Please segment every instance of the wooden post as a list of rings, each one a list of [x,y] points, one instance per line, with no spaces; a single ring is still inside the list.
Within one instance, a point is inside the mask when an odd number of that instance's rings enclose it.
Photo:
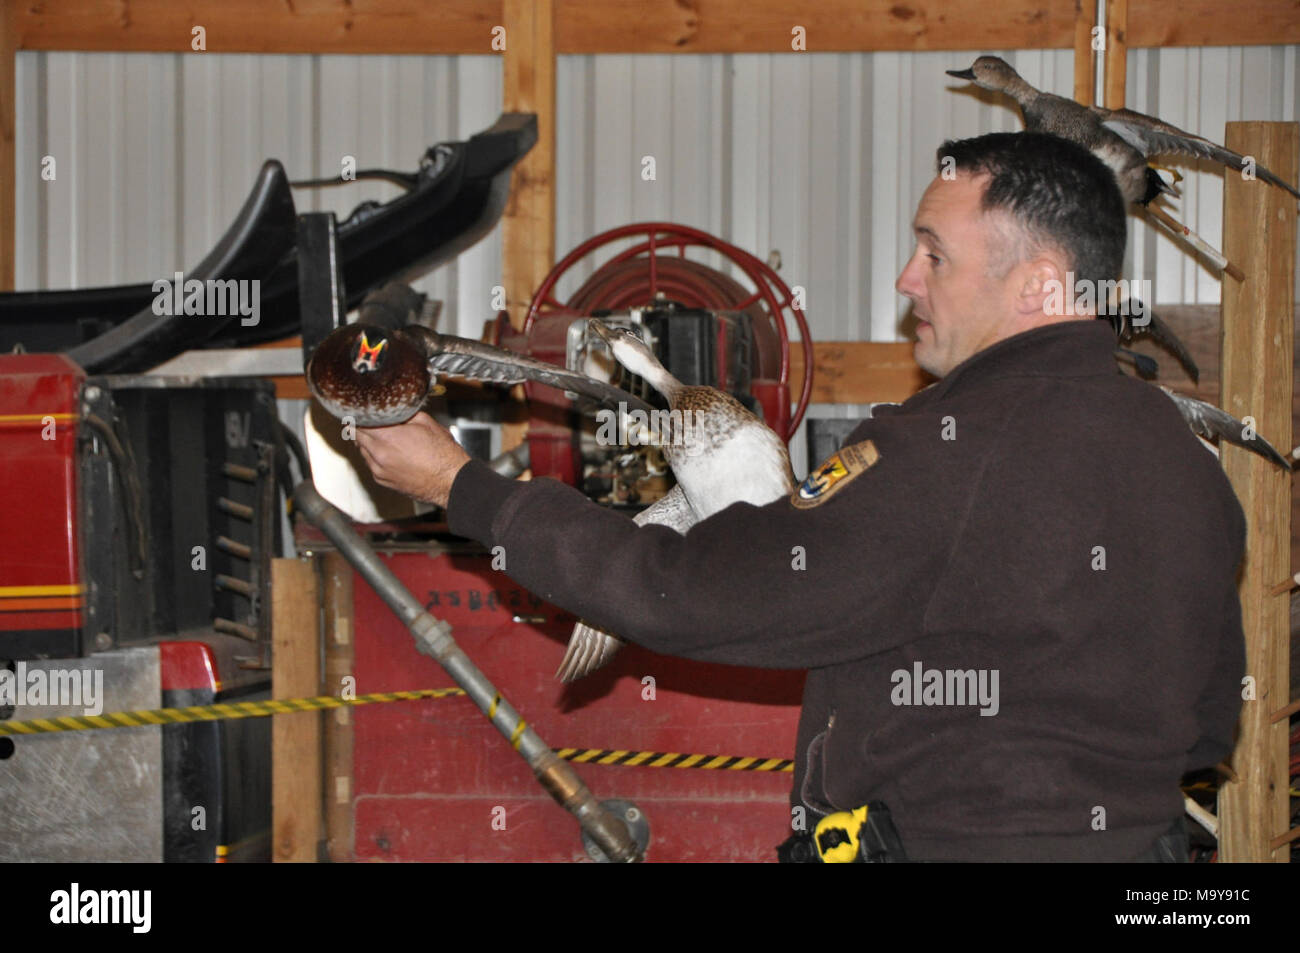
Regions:
[[[321,712],[312,711],[272,716],[272,856],[274,862],[317,862],[321,830]],[[320,684],[318,621],[318,587],[315,566],[309,561],[284,557],[272,561],[272,698],[290,698],[316,695]]]
[[[1128,0],[1106,0],[1106,42],[1104,56],[1104,107],[1110,109],[1124,108],[1126,93],[1126,67],[1128,20]]]
[[[1273,713],[1288,704],[1290,595],[1268,595],[1269,586],[1289,575],[1291,477],[1248,452],[1226,445],[1221,452],[1224,468],[1246,512],[1249,534],[1240,591],[1247,652],[1247,675],[1254,680],[1254,699],[1244,701],[1237,746],[1232,761],[1238,780],[1223,787],[1219,795],[1220,859],[1235,862],[1288,861],[1289,849],[1270,845],[1288,829],[1288,722],[1271,723]],[[1294,269],[1297,212],[1295,200],[1284,191],[1258,181],[1248,181],[1230,168],[1224,178],[1224,254],[1244,267],[1245,282],[1223,282],[1222,408],[1239,418],[1253,417],[1256,431],[1284,452],[1292,446]],[[1293,122],[1228,122],[1225,146],[1266,165],[1285,180],[1295,181],[1300,153],[1300,128]]]
[[[505,0],[504,11],[507,45],[504,60],[504,109],[538,114],[538,142],[514,169],[510,198],[503,216],[503,265],[507,304],[513,326],[522,327],[525,312],[532,295],[554,263],[555,203],[554,174],[555,136],[555,55],[553,39],[553,12],[551,0]]]
[[[14,3],[0,3],[0,290],[14,290],[15,272],[16,146],[15,141],[16,99],[16,58],[17,42]]]
[[[353,767],[353,713],[351,708],[344,707],[325,713],[324,740],[325,774],[325,827],[327,852],[331,862],[351,862],[354,857]],[[354,677],[353,570],[344,557],[335,551],[321,556],[323,571],[324,673],[321,694],[338,695],[342,690],[345,678]]]
[[[1096,64],[1096,52],[1092,47],[1093,30],[1096,25],[1098,5],[1097,0],[1075,0],[1074,64],[1074,99],[1084,105],[1092,105],[1095,101]]]
[[[504,106],[506,110],[537,113],[538,142],[513,171],[511,191],[503,217],[503,280],[511,326],[522,329],[530,299],[554,263],[555,207],[554,159],[555,153],[555,61],[553,0],[504,0],[503,10],[506,32],[506,49],[504,59]],[[513,420],[503,424],[502,450],[509,449],[521,443],[528,427],[522,413],[523,386],[513,389],[513,395],[520,403]]]

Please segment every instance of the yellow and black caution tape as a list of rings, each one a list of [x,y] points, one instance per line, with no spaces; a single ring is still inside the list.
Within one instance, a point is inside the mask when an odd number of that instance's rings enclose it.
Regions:
[[[0,736],[10,736],[215,721],[330,709],[351,706],[467,695],[462,688],[452,688],[374,693],[345,698],[329,695],[277,700],[235,702],[196,706],[115,712],[97,715],[63,716],[23,721],[0,721]],[[555,748],[558,758],[578,763],[592,764],[715,770],[773,772],[793,772],[793,761],[787,759],[586,748]],[[493,711],[500,698],[499,694],[493,701]]]
[[[717,755],[668,753],[644,751],[563,748],[553,749],[559,758],[579,763],[634,766],[690,768],[713,770],[779,772],[793,772],[794,761],[787,759],[725,756]]]
[[[465,690],[458,688],[373,693],[345,698],[330,695],[278,700],[236,702],[197,706],[116,712],[98,715],[64,716],[24,721],[0,721],[0,735],[26,735],[55,732],[147,726],[268,716],[295,712],[329,709],[367,704],[466,695]]]

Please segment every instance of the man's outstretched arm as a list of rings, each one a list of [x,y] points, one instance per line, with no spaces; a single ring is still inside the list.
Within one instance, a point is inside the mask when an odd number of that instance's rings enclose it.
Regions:
[[[447,432],[428,418],[358,435],[364,455],[382,484],[447,507],[452,532],[504,549],[505,573],[538,595],[619,636],[659,652],[710,661],[769,667],[818,667],[865,657],[914,638],[924,609],[950,548],[952,500],[961,494],[960,467],[946,474],[931,461],[908,461],[913,455],[888,432],[880,436],[880,462],[820,506],[797,510],[786,498],[760,508],[739,503],[698,524],[685,537],[664,526],[637,526],[626,517],[590,502],[578,491],[555,480],[511,481],[465,456]]]

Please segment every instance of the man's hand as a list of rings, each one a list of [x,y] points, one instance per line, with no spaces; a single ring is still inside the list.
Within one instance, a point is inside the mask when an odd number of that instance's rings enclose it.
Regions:
[[[456,475],[470,457],[454,440],[449,432],[425,413],[421,412],[403,424],[379,428],[356,428],[356,439],[362,455],[378,483],[417,499],[445,507]]]

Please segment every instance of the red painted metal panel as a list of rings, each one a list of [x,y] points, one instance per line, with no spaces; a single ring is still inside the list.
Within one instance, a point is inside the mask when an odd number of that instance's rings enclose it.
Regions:
[[[4,607],[10,600],[0,598],[0,631],[38,631],[42,632],[53,631],[76,630],[83,626],[83,614],[81,609],[71,610],[57,610],[19,611],[9,610]]]
[[[215,693],[221,689],[214,652],[208,644],[196,641],[169,641],[159,643],[161,687],[163,691],[190,690],[207,690]]]
[[[0,486],[4,486],[6,517],[0,521],[0,629],[8,631],[80,628],[82,593],[75,519],[76,493],[76,420],[79,393],[84,374],[77,365],[58,354],[0,355]],[[44,608],[33,606],[32,599],[49,600]],[[76,606],[69,612],[69,598]]]
[[[458,643],[551,746],[792,758],[803,674],[712,665],[664,657],[635,647],[627,647],[610,666],[572,687],[553,680],[573,619],[492,570],[487,555],[401,554],[387,555],[388,565],[435,614],[451,623]],[[583,857],[576,823],[541,791],[528,768],[467,698],[367,706],[355,710],[354,776],[355,854],[357,860],[444,861],[568,861]],[[645,811],[652,827],[649,861],[774,861],[774,847],[788,836],[790,774],[578,764],[575,768],[599,798],[631,798]],[[358,693],[451,685],[451,681],[432,660],[416,652],[412,638],[362,580],[354,579],[356,632],[355,667]],[[654,678],[654,700],[645,697],[644,677]],[[514,622],[515,615],[545,619],[540,622]],[[504,808],[504,831],[492,824]]]

